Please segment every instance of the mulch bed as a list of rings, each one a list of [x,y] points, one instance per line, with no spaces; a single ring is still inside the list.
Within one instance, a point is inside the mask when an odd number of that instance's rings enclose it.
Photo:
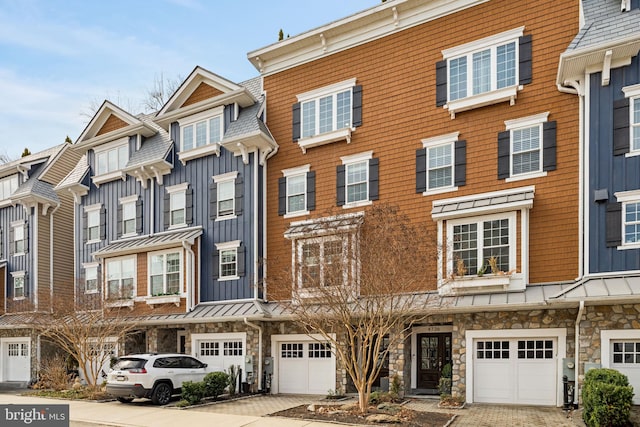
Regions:
[[[284,417],[322,422],[336,422],[355,425],[372,425],[371,421],[367,421],[366,416],[374,414],[387,414],[389,413],[371,406],[367,415],[362,415],[356,410],[341,412],[337,412],[338,405],[324,405],[314,412],[307,410],[308,405],[303,405],[271,414],[270,416]],[[416,411],[406,408],[402,408],[398,415],[402,422],[390,425],[404,427],[443,427],[455,416],[452,414]]]

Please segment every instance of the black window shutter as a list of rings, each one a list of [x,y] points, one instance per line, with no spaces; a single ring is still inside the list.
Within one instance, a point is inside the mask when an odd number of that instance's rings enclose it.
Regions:
[[[622,155],[629,152],[630,146],[629,99],[620,99],[613,102],[613,155]]]
[[[278,215],[282,216],[286,214],[287,204],[287,177],[280,177],[278,180]]]
[[[123,209],[122,204],[119,204],[117,210],[117,224],[116,228],[117,232],[117,238],[120,238],[123,233],[124,226],[123,221]]]
[[[190,226],[193,222],[193,188],[189,185],[185,192],[185,223]]]
[[[88,239],[88,216],[87,212],[83,212],[82,216],[83,226],[83,243],[86,243]]]
[[[300,139],[301,135],[301,107],[300,102],[293,104],[292,111],[292,115],[293,117],[292,122],[293,136],[293,141],[296,142]]]
[[[557,124],[556,121],[552,121],[543,123],[543,171],[551,171],[556,170],[557,166],[556,155],[557,138],[556,135],[557,133],[556,128]]]
[[[214,250],[213,256],[212,271],[212,278],[214,279],[218,279],[219,277],[219,250]]]
[[[245,276],[246,272],[245,263],[245,257],[246,249],[244,245],[240,243],[240,245],[237,249],[237,256],[236,260],[237,264],[237,274],[240,278],[241,277]]]
[[[373,158],[369,160],[369,200],[373,201],[379,199],[379,158]]]
[[[436,106],[444,106],[447,102],[447,61],[443,60],[436,63]]]
[[[498,133],[498,179],[504,179],[509,178],[510,174],[510,131],[506,131]]]
[[[240,176],[238,176],[235,181],[235,215],[241,215],[243,212],[243,195],[244,191],[243,178]]]
[[[606,247],[616,247],[622,244],[622,203],[608,203],[606,206]]]
[[[144,219],[143,204],[142,199],[138,199],[136,202],[136,233],[138,234],[142,234],[143,232],[143,217]]]
[[[165,193],[164,197],[163,210],[163,218],[164,228],[165,230],[169,228],[170,226],[170,195],[169,193]]]
[[[427,190],[427,164],[426,166],[427,148],[423,148],[416,150],[416,193],[421,193]]]
[[[529,33],[529,35],[524,35],[519,38],[519,84],[522,85],[528,84],[532,82],[532,37]]]
[[[211,220],[215,220],[217,216],[217,183],[214,182],[209,185],[209,217]]]
[[[105,206],[101,207],[99,216],[100,218],[100,240],[106,240],[107,225],[106,216],[106,211]]]
[[[14,228],[12,227],[11,226],[9,233],[9,254],[10,256],[14,254],[15,252],[14,232]]]
[[[357,127],[362,125],[362,85],[357,85],[353,87],[353,98],[352,103],[353,107],[352,116],[352,127]],[[339,128],[342,126],[336,126]]]
[[[29,252],[29,224],[25,222],[24,227],[24,251],[25,253]]]
[[[315,178],[315,171],[308,172],[306,178],[307,182],[307,190],[306,199],[307,207],[306,205],[307,210],[312,211],[310,210],[315,210],[316,206]]]
[[[336,169],[336,182],[337,180],[336,189],[336,196],[337,206],[343,206],[345,203],[345,165],[338,165]]]
[[[4,256],[4,248],[3,233],[3,229],[0,229],[0,259],[6,258]]]
[[[454,149],[455,151],[454,156],[455,160],[454,167],[454,186],[462,186],[466,185],[466,140],[459,140],[454,143]]]

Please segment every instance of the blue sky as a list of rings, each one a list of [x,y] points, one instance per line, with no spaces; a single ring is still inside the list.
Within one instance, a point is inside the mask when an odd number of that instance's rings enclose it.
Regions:
[[[191,0],[0,0],[0,153],[17,159],[25,147],[35,152],[63,142],[68,134],[74,142],[86,125],[91,108],[108,99],[134,114],[144,111],[141,101],[161,74],[166,79],[185,78],[197,64],[237,83],[259,74],[247,59],[247,52],[275,43],[280,29],[293,36],[379,4],[380,0],[233,0],[229,1]]]

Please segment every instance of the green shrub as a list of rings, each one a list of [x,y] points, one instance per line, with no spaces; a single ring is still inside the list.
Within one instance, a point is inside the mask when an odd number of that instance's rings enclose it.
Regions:
[[[211,397],[216,398],[223,393],[225,389],[229,383],[229,377],[227,373],[223,372],[213,372],[208,374],[204,378],[204,383],[205,393],[207,397]]]
[[[191,405],[198,404],[205,396],[205,385],[203,382],[199,382],[185,381],[182,385],[182,399],[186,401]]]
[[[582,392],[583,402],[583,419],[588,427],[613,426],[625,426],[628,422],[634,393],[633,387],[629,385],[627,376],[615,370],[611,369],[602,368],[589,370],[586,374]]]

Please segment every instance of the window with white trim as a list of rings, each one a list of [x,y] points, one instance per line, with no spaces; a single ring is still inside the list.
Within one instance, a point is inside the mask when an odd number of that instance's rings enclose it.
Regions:
[[[348,242],[339,235],[307,239],[302,239],[297,242],[299,257],[299,266],[298,285],[302,288],[315,288],[323,286],[333,286],[345,284],[346,280],[346,250],[345,245]]]
[[[13,299],[23,299],[26,294],[25,290],[26,282],[26,272],[22,271],[18,271],[20,272],[15,272],[11,273],[13,278]]]
[[[509,181],[545,176],[548,171],[555,170],[556,166],[556,121],[548,121],[549,112],[512,120],[505,121],[506,131],[498,133],[498,177]]]
[[[337,167],[337,204],[346,208],[366,205],[371,204],[371,200],[378,200],[378,184],[379,162],[377,158],[373,158],[373,152],[369,151],[364,153],[341,157],[342,165]]]
[[[629,249],[640,248],[640,190],[632,190],[623,192],[616,192],[615,195],[618,203],[611,204],[618,206],[617,212],[615,211],[611,214],[618,217],[607,218],[607,222],[612,221],[607,226],[608,234],[611,228],[617,228],[618,234],[616,246],[620,249]],[[609,216],[609,211],[606,215]]]
[[[515,269],[516,235],[516,217],[514,212],[483,217],[458,219],[447,221],[447,234],[450,240],[451,250],[449,251],[448,268],[458,276],[464,276],[477,275],[479,271],[490,273],[492,263],[499,271],[507,272]]]
[[[121,209],[121,224],[120,224],[122,236],[128,236],[135,235],[137,231],[137,216],[138,196],[134,195],[120,199]]]
[[[103,207],[99,204],[89,205],[84,207],[84,218],[85,222],[84,227],[84,237],[85,243],[93,243],[101,241],[101,237],[103,233],[102,227],[107,226],[103,222]]]
[[[95,175],[98,176],[106,175],[120,171],[127,165],[129,158],[129,138],[127,137],[110,144],[100,147],[94,149],[95,153],[96,171]]]
[[[621,88],[626,98],[613,101],[614,142],[614,155],[623,154],[627,156],[635,156],[640,155],[640,84],[637,84]]]
[[[239,279],[239,277],[244,275],[244,246],[242,246],[240,240],[227,242],[216,243],[216,252],[214,256],[214,276],[216,276],[218,281]]]
[[[149,271],[149,295],[153,296],[164,295],[174,295],[180,293],[181,284],[182,260],[182,251],[167,251],[169,252],[148,253]]]
[[[326,88],[324,91],[299,95],[298,98],[301,104],[301,137],[304,138],[334,131],[339,129],[351,127],[352,95],[352,90],[353,82],[349,81],[343,85],[352,87],[342,88],[338,86]]]
[[[436,105],[448,107],[454,117],[456,111],[461,111],[509,100],[514,104],[518,89],[522,89],[521,85],[531,83],[531,36],[523,36],[524,26],[442,51],[443,60],[436,65],[436,82],[437,86]]]
[[[283,215],[287,218],[309,214],[310,210],[315,210],[315,171],[310,171],[310,165],[308,165],[282,170],[283,177],[279,178],[278,185],[279,196],[278,214]]]
[[[422,140],[423,148],[416,150],[416,192],[426,195],[458,190],[458,186],[466,185],[466,141],[458,139],[459,132],[454,132],[449,134],[428,138]]]
[[[188,204],[187,197],[187,193],[192,191],[189,187],[188,182],[165,188],[167,192],[165,202],[165,215],[168,215],[165,219],[165,224],[168,228],[172,228],[184,226],[187,224],[187,210]]]
[[[134,297],[135,293],[136,261],[136,256],[129,256],[127,257],[122,257],[109,259],[105,261],[107,288],[107,293],[106,297],[110,299],[129,299]]]
[[[13,235],[13,243],[12,241],[14,255],[22,255],[26,253],[27,243],[26,227],[24,222],[20,222],[19,224],[12,225]]]
[[[181,132],[181,151],[186,151],[209,145],[217,144],[221,141],[223,133],[223,115],[224,107],[218,107],[184,119],[179,121]]]
[[[216,220],[221,220],[235,217],[236,191],[236,181],[238,174],[237,170],[229,173],[213,176],[213,180],[216,190],[216,207],[217,211]]]
[[[18,187],[19,182],[17,174],[11,176],[0,179],[0,201],[8,200],[13,193]]]
[[[640,96],[630,98],[631,112],[631,152],[640,152]]]
[[[92,263],[90,264],[84,264],[85,276],[85,293],[97,293],[99,289],[98,284],[99,283],[98,278],[98,263]]]
[[[612,349],[613,363],[617,364],[636,365],[640,365],[640,341],[614,341],[612,344]]]

